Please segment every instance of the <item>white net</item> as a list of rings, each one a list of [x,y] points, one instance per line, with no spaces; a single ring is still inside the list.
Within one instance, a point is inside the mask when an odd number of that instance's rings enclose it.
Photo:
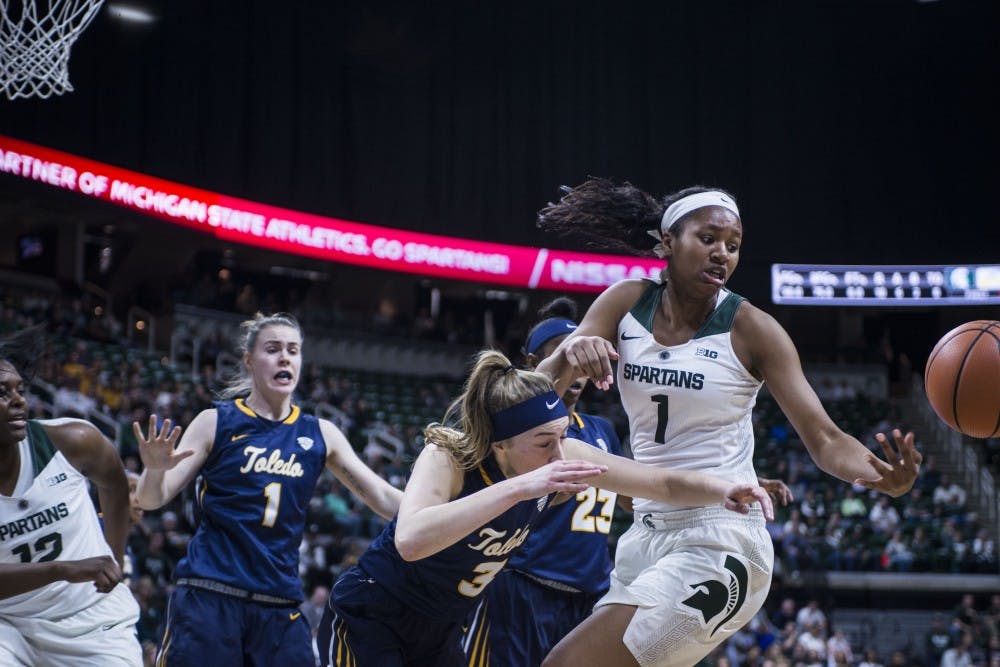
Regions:
[[[71,48],[81,33],[89,24],[100,8],[104,0],[0,0],[0,88],[10,100],[32,97],[46,98],[74,90],[69,78],[68,66]]]

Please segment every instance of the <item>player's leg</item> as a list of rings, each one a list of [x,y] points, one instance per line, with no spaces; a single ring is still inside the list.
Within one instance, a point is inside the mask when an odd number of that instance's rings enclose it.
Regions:
[[[165,667],[200,664],[207,665],[243,665],[242,629],[244,617],[244,602],[237,598],[214,592],[185,586],[178,586],[171,595],[168,607],[166,625],[157,658],[157,664]]]
[[[648,667],[684,667],[694,664],[748,621],[762,605],[769,590],[772,558],[770,542],[762,527],[729,521],[717,521],[670,530],[631,529],[619,543],[618,566],[624,572],[635,572],[637,562],[649,563],[636,577],[623,580],[613,575],[611,589],[590,618],[570,634],[552,653],[545,667],[568,665],[580,667],[608,664],[597,652],[603,642],[613,652],[624,646],[633,658],[633,663]],[[629,611],[604,612],[606,605],[625,606]]]
[[[35,667],[57,667],[70,664],[81,667],[140,667],[142,663],[141,647],[137,639],[135,625],[139,615],[139,608],[128,588],[120,584],[109,593],[100,596],[95,604],[59,621],[36,619],[28,636],[36,654]]]
[[[26,632],[17,628],[7,619],[0,617],[0,665],[9,665],[13,667],[30,667],[35,664],[32,650],[25,638]]]
[[[246,627],[244,633],[244,652],[249,664],[255,667],[267,667],[271,665],[300,665],[311,666],[314,661],[311,628],[299,609],[293,606],[279,607],[251,603],[246,606]]]
[[[636,611],[636,607],[622,604],[608,604],[598,608],[585,620],[561,640],[542,663],[543,667],[582,667],[586,665],[614,665],[624,667],[639,665],[629,648],[625,644],[622,639]]]
[[[349,570],[335,584],[318,629],[317,640],[320,663],[324,667],[365,667],[369,666],[402,667],[406,656],[400,642],[401,636],[389,623],[405,622],[407,609],[379,586],[356,570]]]
[[[538,624],[543,622],[545,614],[541,612],[531,590],[525,590],[526,578],[513,572],[502,572],[490,584],[483,593],[483,599],[467,628],[463,640],[468,667],[520,667],[526,665],[539,664],[543,655],[532,660],[532,647],[538,645]]]

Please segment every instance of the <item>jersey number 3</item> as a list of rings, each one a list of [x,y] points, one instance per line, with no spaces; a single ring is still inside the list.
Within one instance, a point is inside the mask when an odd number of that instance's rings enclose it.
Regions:
[[[474,572],[478,574],[472,581],[462,580],[458,586],[458,592],[467,597],[475,597],[491,582],[502,569],[507,562],[506,558],[505,560],[497,562],[483,562],[479,564],[474,568]]]

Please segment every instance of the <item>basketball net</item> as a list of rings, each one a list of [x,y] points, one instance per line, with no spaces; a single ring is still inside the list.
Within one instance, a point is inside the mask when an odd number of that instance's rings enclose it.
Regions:
[[[0,0],[0,88],[10,100],[33,97],[46,98],[73,90],[68,71],[71,47],[99,10],[104,0]]]

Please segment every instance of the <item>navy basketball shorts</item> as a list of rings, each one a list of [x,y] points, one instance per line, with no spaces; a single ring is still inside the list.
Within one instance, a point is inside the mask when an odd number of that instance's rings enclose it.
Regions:
[[[307,621],[296,606],[275,606],[246,601],[222,593],[179,585],[171,595],[167,615],[167,622],[156,665],[167,666],[210,665],[216,667],[225,665],[282,666],[312,666],[315,661],[312,645],[312,633]]]
[[[555,645],[590,614],[602,594],[562,591],[540,583],[516,571],[504,571],[486,589],[484,600],[467,630],[464,641],[469,667],[477,667],[488,664],[492,667],[523,667],[540,664]]]
[[[343,574],[334,586],[320,625],[317,639],[321,663],[325,667],[454,667],[462,665],[464,658],[461,646],[461,623],[432,618],[420,613],[391,595],[386,589],[358,568],[352,568]]]

